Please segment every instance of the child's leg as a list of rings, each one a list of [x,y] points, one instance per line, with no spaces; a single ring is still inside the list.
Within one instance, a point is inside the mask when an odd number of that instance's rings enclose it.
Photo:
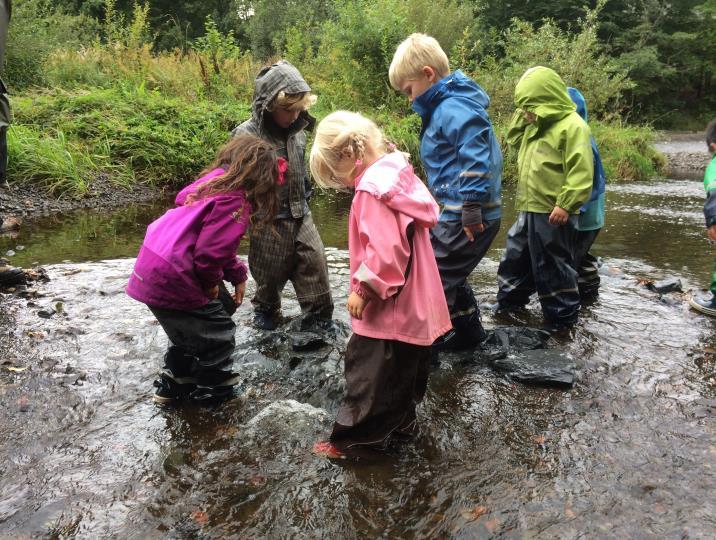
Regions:
[[[532,213],[520,212],[517,220],[509,230],[506,243],[506,249],[498,268],[498,285],[497,302],[502,307],[521,307],[527,305],[530,296],[535,290],[535,286],[532,269],[532,261],[530,253],[530,246],[528,241],[529,229],[529,222],[528,217]]]
[[[289,277],[289,270],[294,264],[293,256],[296,225],[293,219],[282,219],[274,221],[271,225],[251,231],[248,261],[251,273],[256,283],[256,292],[251,301],[255,311],[264,313],[270,316],[278,315],[281,307],[281,293]],[[272,232],[272,226],[276,233]]]
[[[290,271],[290,277],[303,313],[312,313],[316,318],[326,321],[332,318],[334,306],[331,294],[324,246],[310,214],[302,219],[300,227],[296,235],[294,251],[295,255],[295,264]]]
[[[213,300],[203,307],[189,311],[185,311],[151,308],[176,350],[184,353],[183,358],[172,360],[168,372],[162,375],[162,379],[170,379],[175,382],[186,382],[190,381],[196,385],[192,394],[197,393],[198,398],[207,397],[206,394],[219,396],[230,393],[231,387],[236,383],[234,375],[230,370],[232,354],[234,350],[234,341],[235,325],[219,300]]]
[[[479,309],[469,286],[466,281],[468,277],[485,255],[492,243],[500,227],[500,219],[484,223],[486,227],[485,232],[476,234],[474,241],[470,242],[463,229],[461,221],[441,221],[430,231],[431,241],[442,283],[451,318],[477,313],[479,319]]]
[[[577,273],[573,266],[573,256],[575,247],[577,216],[572,216],[563,226],[555,226],[548,223],[549,214],[529,213],[529,245],[534,271],[534,279],[545,319],[551,323],[572,325],[577,320],[580,301],[577,283]]]
[[[581,299],[593,298],[597,296],[600,283],[600,279],[598,271],[598,260],[588,252],[599,234],[600,229],[589,231],[578,231],[575,245],[574,260],[574,266],[578,273],[578,286]]]
[[[416,402],[423,397],[426,388],[430,348],[417,346],[394,341],[369,338],[353,334],[348,343],[345,359],[346,394],[340,408],[329,440],[340,450],[358,446],[380,446],[385,444],[391,434],[402,426],[408,427],[414,423]]]
[[[714,270],[712,274],[711,284],[710,289],[711,291],[714,295],[716,298],[716,262],[714,262]]]

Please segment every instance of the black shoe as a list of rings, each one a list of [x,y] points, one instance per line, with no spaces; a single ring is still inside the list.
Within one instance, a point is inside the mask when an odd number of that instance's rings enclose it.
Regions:
[[[566,332],[573,328],[577,321],[571,322],[561,322],[557,321],[555,322],[546,322],[542,325],[542,329],[551,334]]]
[[[716,293],[712,293],[711,298],[698,298],[692,297],[689,301],[690,306],[695,310],[707,315],[714,317],[716,317]]]
[[[277,314],[260,311],[254,311],[253,326],[258,329],[270,331],[275,330],[276,324]]]
[[[163,373],[162,376],[153,383],[156,388],[153,400],[159,404],[170,404],[184,399],[192,393],[197,387],[195,383],[182,379],[175,379]]]
[[[234,397],[234,386],[219,386],[211,387],[198,385],[188,396],[188,398],[202,404],[213,405],[221,403]]]

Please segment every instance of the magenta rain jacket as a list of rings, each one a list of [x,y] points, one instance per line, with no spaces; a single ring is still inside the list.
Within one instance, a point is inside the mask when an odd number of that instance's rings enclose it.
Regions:
[[[187,205],[184,204],[189,194],[195,192],[200,185],[224,173],[224,169],[215,169],[180,191],[176,198],[177,207],[170,210],[149,225],[126,290],[129,296],[152,307],[181,310],[192,310],[203,306],[210,301],[203,291],[216,285],[224,280],[236,285],[247,280],[247,266],[235,256],[240,241],[247,229],[251,209],[244,190],[211,195]]]
[[[355,192],[349,219],[349,242],[351,289],[370,299],[363,312],[362,320],[352,319],[352,329],[358,335],[381,339],[395,340],[417,345],[428,346],[452,327],[443,289],[429,235],[429,229],[438,222],[439,209],[431,194],[417,176],[401,152],[393,152],[382,157],[370,166],[356,179]],[[414,225],[412,247],[407,235],[409,225]]]

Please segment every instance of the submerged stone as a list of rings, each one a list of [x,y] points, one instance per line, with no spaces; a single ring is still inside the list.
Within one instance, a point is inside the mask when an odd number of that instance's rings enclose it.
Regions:
[[[670,278],[654,282],[649,282],[646,284],[647,288],[651,290],[660,294],[663,294],[671,292],[682,292],[682,281],[678,278]]]
[[[493,366],[497,369],[506,373],[511,378],[522,383],[564,387],[571,387],[575,380],[576,366],[572,358],[567,353],[554,349],[535,349],[527,350],[517,354],[511,354],[506,357],[495,360]]]

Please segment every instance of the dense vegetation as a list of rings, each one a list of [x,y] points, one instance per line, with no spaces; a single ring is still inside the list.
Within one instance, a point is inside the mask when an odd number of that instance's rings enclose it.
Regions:
[[[492,96],[491,113],[499,134],[511,113],[513,86],[527,67],[540,64],[555,68],[569,84],[582,89],[590,106],[590,122],[603,152],[610,179],[641,179],[657,174],[662,162],[650,147],[655,121],[657,126],[701,127],[707,112],[716,109],[712,88],[715,0],[679,2],[599,0],[589,8],[573,0],[511,2],[511,6],[491,0],[251,0],[152,0],[143,4],[120,0],[14,0],[5,76],[11,89],[16,120],[10,133],[11,179],[42,182],[55,189],[83,192],[96,175],[107,174],[118,182],[183,182],[204,166],[232,126],[249,115],[254,75],[265,61],[282,55],[297,65],[321,99],[313,112],[319,117],[336,108],[358,109],[375,118],[398,144],[417,156],[419,122],[406,101],[389,87],[386,72],[396,45],[412,31],[423,31],[435,36],[449,53],[452,64],[475,78]],[[507,177],[514,172],[514,153],[508,152]]]

